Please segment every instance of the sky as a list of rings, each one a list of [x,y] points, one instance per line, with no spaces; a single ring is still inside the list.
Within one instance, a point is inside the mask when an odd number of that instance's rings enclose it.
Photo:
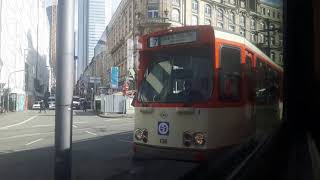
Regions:
[[[112,1],[112,10],[114,13],[117,7],[121,1],[122,0],[105,0],[108,1]],[[51,0],[45,0],[46,4],[46,7],[51,5]],[[78,0],[75,0],[75,4],[77,4]]]
[[[283,1],[284,0],[260,0],[271,4],[278,5],[282,5]]]
[[[113,12],[112,13],[114,13],[116,10],[121,1],[121,0],[110,0],[110,1],[112,1],[112,10]],[[108,0],[109,1],[109,0]]]
[[[112,7],[112,15],[116,10],[117,8],[121,1],[122,0],[105,0],[108,1],[112,1],[111,5]],[[45,0],[46,4],[46,8],[47,7],[51,5],[51,1],[53,0]],[[77,17],[77,12],[75,15],[75,29],[77,29],[77,22],[78,24],[77,20],[78,22]],[[78,9],[76,8],[78,4],[78,0],[75,0],[75,11]],[[111,19],[111,17],[106,18],[109,19]]]

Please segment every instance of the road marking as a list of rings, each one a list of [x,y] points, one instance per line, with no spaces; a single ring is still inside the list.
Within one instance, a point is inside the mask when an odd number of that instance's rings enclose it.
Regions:
[[[119,122],[123,122],[134,121],[130,119],[110,119],[108,120],[103,120],[106,122],[113,122],[114,121]]]
[[[75,125],[71,125],[75,128],[77,128],[79,127]]]
[[[130,127],[134,125],[134,123],[129,123],[123,124],[125,123],[121,123],[117,124],[110,124],[109,128],[110,127],[119,126],[123,127],[124,126],[130,126]]]
[[[110,120],[103,120],[106,122],[118,121],[120,120],[112,119]]]
[[[6,126],[0,128],[0,130],[7,129],[11,127],[18,126],[26,123],[36,118],[37,117],[39,116],[33,116],[31,117],[26,120],[19,123]]]
[[[26,134],[19,135],[13,136],[2,138],[0,138],[0,140],[5,140],[18,138],[25,137],[35,136],[39,135],[43,135],[54,134],[54,132],[50,132],[46,133],[40,133]]]
[[[39,139],[38,139],[34,141],[28,142],[30,143],[24,144],[27,146],[33,144],[42,140],[44,139],[41,138]]]
[[[87,133],[92,135],[97,136],[97,134],[87,131],[84,131]]]
[[[72,122],[75,124],[87,124],[89,122],[85,121],[80,121],[82,122]]]
[[[49,132],[45,133],[36,133],[26,134],[18,135],[7,137],[0,138],[0,140],[6,140],[18,138],[27,137],[42,135],[48,135],[56,133],[54,132]],[[73,131],[78,131],[89,130],[93,128],[83,128],[81,129],[77,129]]]
[[[36,127],[51,127],[56,125],[53,124],[50,124],[46,125],[37,125],[31,126],[35,128]]]

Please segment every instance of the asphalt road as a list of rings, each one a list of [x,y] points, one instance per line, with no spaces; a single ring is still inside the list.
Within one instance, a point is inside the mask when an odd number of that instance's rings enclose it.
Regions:
[[[43,147],[53,146],[54,142],[54,128],[55,120],[54,111],[49,111],[40,113],[37,111],[30,111],[25,113],[17,113],[6,116],[0,116],[0,153],[12,152]],[[101,118],[90,112],[74,111],[73,124],[73,142],[76,142],[92,138],[104,136],[119,133],[131,132],[133,128],[133,118],[125,118],[107,119]]]
[[[101,118],[91,112],[74,111],[73,122],[72,167],[72,179],[78,180],[87,179],[99,179],[103,180],[108,179],[176,179],[187,172],[194,168],[198,164],[187,162],[183,162],[163,160],[132,161],[132,142],[133,118],[124,117],[122,118]],[[4,116],[0,114],[0,179],[10,180],[23,179],[42,180],[47,180],[54,179],[54,122],[55,116],[53,110],[46,113],[40,113],[37,111],[29,111],[24,113],[12,113]]]

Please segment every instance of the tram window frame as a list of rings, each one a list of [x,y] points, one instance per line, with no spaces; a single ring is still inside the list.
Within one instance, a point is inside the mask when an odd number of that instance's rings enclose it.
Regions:
[[[253,65],[254,59],[253,53],[246,51],[245,64],[245,71],[247,78],[248,88],[247,95],[249,100],[252,101],[253,101],[254,97],[254,69]]]
[[[241,72],[242,74],[241,65],[242,67],[241,61],[242,57],[241,55],[241,51],[240,47],[229,45],[223,44],[225,45],[221,45],[220,50],[220,55],[219,62],[220,60],[219,75],[219,99],[223,101],[227,101],[236,102],[241,100],[242,99],[241,86],[242,79]],[[226,95],[226,94],[225,90],[227,85],[226,82],[226,76],[231,79],[236,81],[237,82],[231,84],[231,95]],[[230,66],[228,67],[223,67],[224,62],[232,62],[231,61],[232,57],[229,56],[233,53],[230,50],[237,51],[236,53],[239,57],[236,57],[233,65],[227,64]],[[225,49],[230,51],[225,53],[227,55],[224,55],[224,48]],[[233,72],[229,72],[231,70],[235,68],[237,70]],[[227,68],[229,68],[229,71],[223,71]],[[225,56],[226,58],[228,60],[224,61],[224,60]],[[237,67],[233,67],[236,65]],[[230,82],[232,81],[227,81]]]

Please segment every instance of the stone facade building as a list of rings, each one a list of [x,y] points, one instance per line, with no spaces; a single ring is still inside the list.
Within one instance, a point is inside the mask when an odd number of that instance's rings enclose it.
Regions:
[[[108,71],[113,66],[118,66],[120,69],[120,76],[119,84],[120,88],[130,75],[130,69],[134,69],[134,62],[138,59],[137,51],[138,45],[137,41],[138,37],[144,34],[167,28],[188,25],[212,25],[214,28],[243,36],[256,45],[275,61],[278,64],[282,65],[282,10],[282,6],[272,5],[260,0],[122,0],[118,8],[112,18],[108,26],[107,37],[107,50],[106,67]]]

